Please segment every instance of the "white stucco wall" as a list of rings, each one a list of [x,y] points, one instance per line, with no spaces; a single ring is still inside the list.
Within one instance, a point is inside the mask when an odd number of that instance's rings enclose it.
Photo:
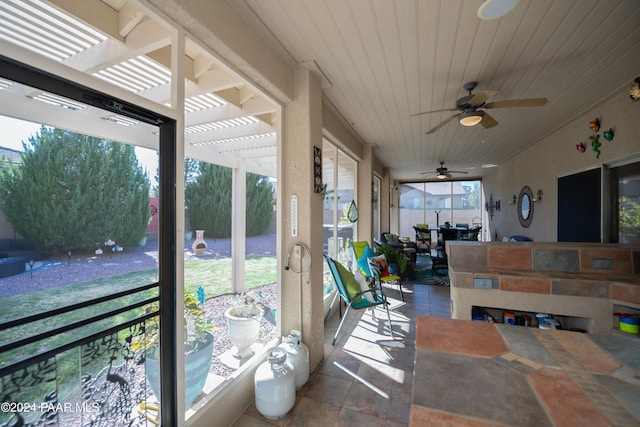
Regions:
[[[551,133],[533,146],[497,168],[482,180],[486,197],[493,193],[494,199],[501,200],[501,211],[496,213],[492,221],[488,221],[489,235],[494,240],[496,232],[499,238],[516,234],[528,236],[537,241],[557,241],[556,181],[560,177],[588,170],[633,156],[640,156],[640,103],[631,103],[627,88],[615,94],[599,106],[579,116],[569,124]],[[524,228],[520,225],[517,214],[517,205],[511,205],[507,203],[515,193],[516,197],[524,185],[530,186],[534,194],[540,189],[544,192],[542,203],[535,204],[533,220],[529,228]],[[593,133],[589,126],[590,121],[598,117],[601,124],[600,132],[601,152],[600,158],[596,159],[596,153],[592,150],[589,138]],[[602,137],[603,130],[614,129],[615,137],[610,143]],[[587,147],[586,153],[581,153],[575,148],[582,141]]]

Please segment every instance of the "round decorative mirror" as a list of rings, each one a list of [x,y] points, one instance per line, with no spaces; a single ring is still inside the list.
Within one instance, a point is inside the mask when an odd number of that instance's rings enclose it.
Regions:
[[[524,186],[521,191],[518,198],[518,217],[520,222],[523,227],[529,227],[532,221],[534,204],[532,203],[533,198],[532,189],[528,186]]]

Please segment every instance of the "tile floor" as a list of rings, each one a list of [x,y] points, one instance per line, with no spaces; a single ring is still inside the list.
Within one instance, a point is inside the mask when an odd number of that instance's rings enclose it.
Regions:
[[[417,320],[416,356],[411,426],[427,426],[510,425],[522,427],[563,426],[640,426],[638,403],[640,399],[639,365],[640,343],[636,336],[592,335],[560,330],[549,330],[430,317],[422,317]]]
[[[372,321],[370,312],[351,310],[334,347],[331,343],[340,319],[337,314],[327,321],[325,331],[325,350],[324,359],[297,394],[296,404],[287,417],[279,420],[269,420],[260,415],[253,404],[235,423],[233,427],[287,426],[342,426],[391,427],[408,426],[410,413],[415,351],[415,317],[422,315],[450,318],[450,298],[449,287],[409,284],[403,286],[405,301],[401,301],[397,286],[385,290],[391,304],[390,312],[395,339],[391,339],[388,330],[384,325],[386,314],[381,308],[376,308],[376,321]]]

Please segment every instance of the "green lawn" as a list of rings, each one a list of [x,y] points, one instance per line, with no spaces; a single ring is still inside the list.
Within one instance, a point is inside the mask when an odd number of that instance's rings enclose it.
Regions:
[[[86,300],[130,289],[157,281],[158,269],[150,269],[72,284],[0,299],[3,308],[0,312],[0,320],[8,320],[61,307]],[[0,342],[7,342],[65,325],[157,295],[157,290],[148,290],[107,302],[16,328],[0,331]],[[231,258],[198,260],[185,263],[185,293],[190,293],[195,295],[199,286],[204,287],[206,298],[211,298],[231,292]],[[84,358],[80,369],[79,349],[72,349],[57,356],[56,373],[59,397],[60,401],[71,401],[81,395],[79,373],[94,375],[108,365],[110,356],[109,352],[89,361]],[[138,308],[87,326],[57,335],[51,338],[4,353],[0,359],[0,366],[61,345],[78,338],[135,318],[142,313],[142,309]],[[245,288],[249,289],[276,282],[276,256],[255,256],[246,258],[246,269]],[[43,384],[23,387],[20,398],[26,401],[40,401],[45,393],[49,392],[51,385],[47,381]]]
[[[211,260],[198,260],[185,263],[185,293],[195,294],[198,287],[203,286],[206,298],[212,297],[228,293],[232,291],[231,274],[231,257]],[[267,284],[276,283],[277,278],[276,263],[276,256],[252,256],[246,258],[245,265],[245,288],[249,289],[261,286]]]
[[[157,268],[123,274],[24,294],[1,298],[3,310],[0,310],[0,320],[8,320],[61,307],[70,304],[130,289],[157,281]],[[231,258],[198,260],[185,263],[185,292],[195,295],[199,286],[204,287],[206,299],[231,292]],[[0,331],[0,342],[10,341],[74,322],[148,298],[157,294],[154,289],[75,311],[16,328]],[[138,308],[104,320],[98,323],[86,326],[19,349],[15,353],[3,355],[1,364],[32,354],[46,348],[54,347],[77,338],[136,317],[141,314],[142,309]],[[276,282],[276,256],[256,256],[246,258],[246,269],[245,288],[249,289]]]
[[[6,320],[11,319],[29,314],[41,312],[60,307],[68,304],[119,292],[128,289],[157,281],[157,269],[152,269],[123,274],[39,291],[1,298],[3,308],[0,312],[0,320]],[[204,286],[206,299],[231,292],[231,258],[221,258],[208,260],[198,260],[185,263],[185,293],[195,294],[198,287]],[[253,256],[246,259],[245,287],[249,289],[276,282],[276,256]]]

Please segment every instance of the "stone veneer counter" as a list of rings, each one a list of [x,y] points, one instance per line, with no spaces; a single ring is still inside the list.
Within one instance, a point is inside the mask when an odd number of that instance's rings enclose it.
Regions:
[[[470,320],[473,306],[517,311],[546,313],[571,317],[580,324],[576,326],[595,333],[605,333],[618,326],[612,314],[618,311],[640,314],[640,247],[627,245],[586,243],[524,242],[472,242],[452,241],[447,243],[453,318]]]
[[[591,335],[559,330],[543,330],[508,325],[420,316],[417,320],[416,349],[410,426],[459,426],[463,427],[500,426],[640,426],[640,342],[637,338],[615,335]]]

